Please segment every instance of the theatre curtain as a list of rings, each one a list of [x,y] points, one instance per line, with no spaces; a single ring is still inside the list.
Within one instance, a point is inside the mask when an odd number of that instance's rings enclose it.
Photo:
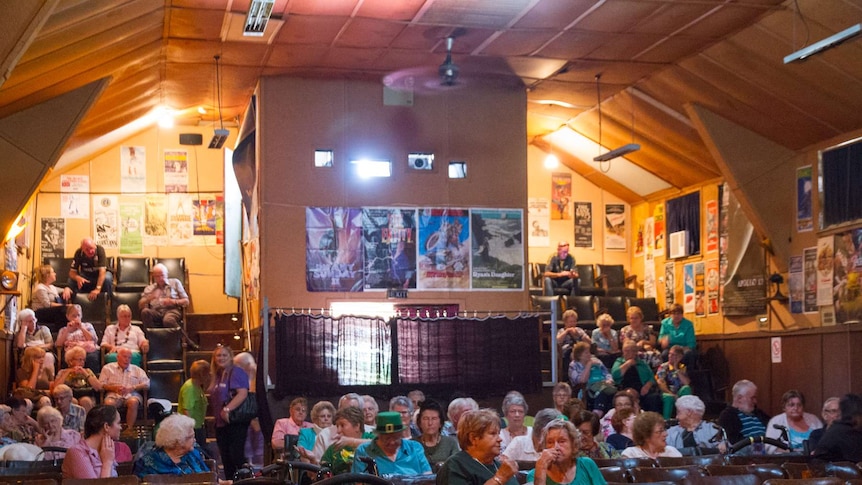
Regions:
[[[395,386],[456,390],[476,396],[517,389],[522,392],[535,392],[541,388],[541,374],[539,353],[539,322],[537,317],[452,318],[432,319],[396,318],[389,321],[360,317],[331,317],[277,311],[273,316],[275,331],[275,357],[270,359],[275,369],[276,394],[282,396],[302,394],[325,395],[356,391],[357,386],[363,386],[368,393],[380,392],[374,389]]]

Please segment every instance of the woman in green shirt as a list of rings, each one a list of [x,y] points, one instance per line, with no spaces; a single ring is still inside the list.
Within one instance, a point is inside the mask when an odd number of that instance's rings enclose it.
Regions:
[[[208,387],[210,379],[210,364],[204,360],[198,360],[193,362],[189,370],[190,377],[181,387],[178,398],[178,413],[189,416],[195,420],[194,433],[195,431],[195,440],[202,449],[206,449],[206,435],[205,420],[208,403],[207,396],[205,390]]]
[[[535,485],[606,485],[606,481],[594,461],[586,457],[577,457],[580,440],[580,434],[575,426],[567,421],[557,419],[547,424],[544,429],[543,436],[544,449],[533,470],[527,475],[527,482],[533,481]]]
[[[337,431],[336,440],[341,437],[360,439],[374,439],[376,434],[364,432],[364,412],[357,407],[351,406],[338,410],[335,416],[335,424]],[[351,469],[356,448],[355,446],[343,446],[338,448],[333,444],[326,449],[321,458],[320,463],[323,466],[329,466],[333,475],[348,473]]]

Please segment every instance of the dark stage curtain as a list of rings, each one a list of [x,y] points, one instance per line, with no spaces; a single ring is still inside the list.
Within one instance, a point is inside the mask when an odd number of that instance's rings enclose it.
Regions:
[[[667,233],[668,242],[671,233],[685,230],[689,231],[688,238],[688,254],[693,255],[700,254],[700,215],[701,211],[700,204],[700,192],[695,192],[666,201]],[[670,245],[666,244],[667,257],[670,258]]]
[[[823,218],[824,228],[834,225],[862,219],[862,198],[859,194],[859,189],[862,185],[862,141],[823,152],[821,158],[822,162],[823,198]]]

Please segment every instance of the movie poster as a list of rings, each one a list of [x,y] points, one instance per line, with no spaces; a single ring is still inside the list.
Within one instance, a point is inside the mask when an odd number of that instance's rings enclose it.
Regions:
[[[416,209],[384,208],[362,208],[364,266],[364,286],[365,290],[394,288],[407,289],[415,289],[417,272],[416,257]]]
[[[166,246],[168,233],[167,210],[167,197],[163,194],[147,194],[145,198],[144,207],[144,241],[146,246]]]
[[[726,185],[720,187],[721,199],[719,234],[719,248],[721,285],[722,313],[726,316],[753,316],[761,314],[766,310],[766,279],[764,275],[765,264],[763,250],[753,228],[738,202]]]
[[[172,193],[168,195],[167,203],[168,213],[168,231],[169,243],[172,245],[192,245],[194,232],[193,223],[193,207],[191,195],[182,193]]]
[[[419,209],[418,267],[419,271],[417,286],[421,289],[437,289],[441,288],[467,290],[470,285],[470,268],[469,211],[465,209]]]
[[[62,218],[41,218],[41,229],[40,252],[41,258],[65,258],[65,220]]]
[[[719,240],[718,217],[718,204],[716,200],[711,200],[706,202],[706,253],[714,253],[718,251]]]
[[[710,315],[715,315],[719,314],[719,289],[720,285],[719,268],[719,263],[717,259],[711,259],[706,262],[706,275],[705,280],[706,284],[707,306],[707,313]]]
[[[605,204],[605,250],[626,251],[626,229],[625,204]]]
[[[334,207],[306,207],[306,276],[307,290],[311,292],[363,292],[363,244],[362,210],[358,208]]]
[[[668,308],[675,303],[675,262],[666,262],[664,267],[665,293],[665,307]]]
[[[142,193],[146,192],[146,150],[144,146],[120,146],[120,167],[121,193]]]
[[[549,234],[550,226],[550,206],[548,198],[528,198],[528,218],[530,226],[529,239],[529,246],[534,247],[546,247],[550,246]]]
[[[707,312],[705,273],[705,265],[702,261],[694,264],[695,286],[695,315],[701,317],[706,316]]]
[[[581,248],[593,249],[592,210],[592,202],[574,202],[574,247]]]
[[[837,323],[844,323],[852,320],[859,321],[862,317],[862,228],[834,235],[834,262],[833,266],[834,284],[833,290],[836,319]]]
[[[216,219],[217,213],[216,208],[217,206],[215,198],[202,198],[197,198],[192,201],[193,217],[194,228],[193,231],[194,236],[215,236],[216,232]]]
[[[647,251],[644,256],[645,260],[643,283],[644,287],[644,297],[656,299],[657,294],[655,272],[655,265],[654,256],[651,251]]]
[[[789,292],[790,312],[800,314],[804,312],[804,285],[803,256],[791,256],[789,267],[789,280],[788,282]]]
[[[570,207],[572,183],[571,174],[567,173],[552,173],[552,181],[551,220],[566,220],[571,219]]]
[[[142,229],[143,209],[141,204],[136,202],[124,202],[119,205],[119,215],[121,223],[120,242],[119,253],[122,255],[139,255],[143,254],[143,244]]]
[[[797,168],[797,200],[796,198],[797,212],[796,219],[798,232],[809,232],[813,230],[812,203],[812,165]]]
[[[804,313],[817,313],[819,310],[817,303],[817,247],[803,249],[803,269],[804,291],[803,304]]]
[[[637,257],[643,256],[644,252],[644,235],[645,227],[643,223],[639,223],[635,232],[634,241],[634,256]]]
[[[660,202],[654,209],[653,213],[654,225],[654,231],[655,249],[656,253],[663,252],[665,247],[665,232],[664,209],[664,205]]]
[[[834,254],[834,240],[833,236],[818,238],[817,251],[817,306],[833,305],[833,276]]]
[[[522,222],[523,212],[519,209],[470,209],[471,221],[470,233],[472,237],[472,277],[471,288],[476,289],[512,289],[521,290],[524,286],[524,248],[522,240],[523,226]]]
[[[695,271],[694,264],[685,264],[683,267],[683,305],[685,313],[695,313]]]
[[[188,192],[188,166],[187,151],[172,149],[164,151],[164,175],[165,193]]]
[[[60,175],[61,207],[61,217],[68,219],[90,219],[89,200],[89,177],[85,175]]]
[[[93,221],[94,226],[93,231],[95,243],[107,249],[114,249],[118,248],[119,242],[119,213],[118,198],[115,196],[98,195],[93,197],[94,216]]]

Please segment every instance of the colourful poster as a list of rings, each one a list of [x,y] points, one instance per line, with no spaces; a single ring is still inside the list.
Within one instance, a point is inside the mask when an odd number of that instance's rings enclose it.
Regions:
[[[837,323],[845,323],[849,321],[859,321],[862,317],[862,228],[835,235],[834,246],[834,262],[833,266],[834,280],[834,287],[833,292]]]
[[[706,253],[714,253],[718,251],[719,236],[718,217],[718,204],[716,200],[711,200],[706,202]]]
[[[192,195],[181,193],[172,193],[168,195],[167,203],[168,213],[168,236],[170,245],[192,245],[194,232]]]
[[[660,203],[654,208],[653,214],[654,224],[654,229],[655,251],[658,253],[664,251],[665,245],[665,232],[664,209],[664,205]]]
[[[192,201],[193,209],[193,221],[194,225],[193,234],[196,236],[214,236],[216,233],[216,200],[213,198],[199,198]]]
[[[552,195],[551,206],[551,220],[564,220],[571,219],[570,207],[571,199],[571,191],[572,187],[571,174],[567,173],[552,173],[552,186],[551,191]]]
[[[120,146],[120,167],[121,193],[142,193],[146,192],[146,148],[143,146]]]
[[[119,215],[121,223],[120,242],[119,254],[124,255],[138,255],[143,254],[142,222],[143,214],[143,209],[141,203],[133,203],[125,202],[119,204]]]
[[[362,208],[364,266],[364,286],[365,290],[394,288],[407,289],[415,289],[417,268],[416,263],[416,240],[417,236],[416,219],[416,209],[384,208]]]
[[[575,247],[593,249],[592,211],[592,202],[574,202],[574,237]]]
[[[362,210],[358,208],[334,207],[306,207],[306,278],[307,290],[311,292],[363,292]]]
[[[706,262],[706,275],[705,279],[707,303],[707,313],[710,315],[717,315],[719,312],[719,290],[720,284],[718,259],[713,259]]]
[[[112,196],[98,195],[93,197],[94,216],[93,221],[94,226],[93,231],[95,243],[107,249],[114,249],[118,248],[119,240],[119,209],[117,196]]]
[[[797,168],[797,196],[796,200],[797,210],[796,212],[797,232],[809,232],[813,230],[812,203],[812,165]]]
[[[65,245],[65,220],[62,218],[41,218],[41,229],[40,252],[41,258],[61,258],[65,257],[64,251]]]
[[[626,229],[625,204],[605,204],[605,250],[626,251]]]
[[[817,250],[817,305],[822,306],[831,305],[833,302],[833,276],[834,254],[834,236],[826,236],[818,239]]]
[[[685,264],[683,267],[683,302],[684,312],[689,313],[695,313],[695,271],[694,264]]]
[[[524,248],[522,240],[523,226],[522,222],[523,212],[519,209],[470,209],[471,223],[470,231],[472,243],[471,284],[472,289],[504,289],[521,290],[524,286]]]
[[[419,209],[418,267],[419,271],[417,286],[421,289],[470,289],[470,265],[469,211],[465,209],[441,209]]]
[[[530,226],[529,239],[529,245],[532,247],[548,247],[550,244],[549,236],[550,228],[550,204],[548,198],[528,198],[528,218]]]
[[[666,262],[664,268],[664,279],[665,301],[665,307],[668,308],[675,302],[675,266],[674,262]]]
[[[188,165],[187,152],[184,150],[172,150],[164,150],[164,180],[166,193],[181,192],[188,192]]]
[[[696,316],[706,316],[707,312],[707,306],[705,290],[706,290],[705,273],[705,265],[702,261],[694,264],[695,286],[695,312]]]
[[[144,241],[147,246],[163,246],[167,245],[168,226],[167,217],[167,209],[166,205],[167,199],[164,194],[148,194],[145,199],[144,206]]]
[[[803,256],[791,256],[789,268],[789,282],[788,280],[790,308],[791,313],[795,313],[799,314],[803,313],[804,305],[804,285]]]
[[[817,247],[812,247],[803,249],[803,272],[804,288],[803,305],[804,313],[817,313],[819,310],[817,303]]]
[[[634,256],[638,257],[642,256],[644,252],[644,234],[645,228],[643,223],[639,223],[635,232],[634,243]]]

